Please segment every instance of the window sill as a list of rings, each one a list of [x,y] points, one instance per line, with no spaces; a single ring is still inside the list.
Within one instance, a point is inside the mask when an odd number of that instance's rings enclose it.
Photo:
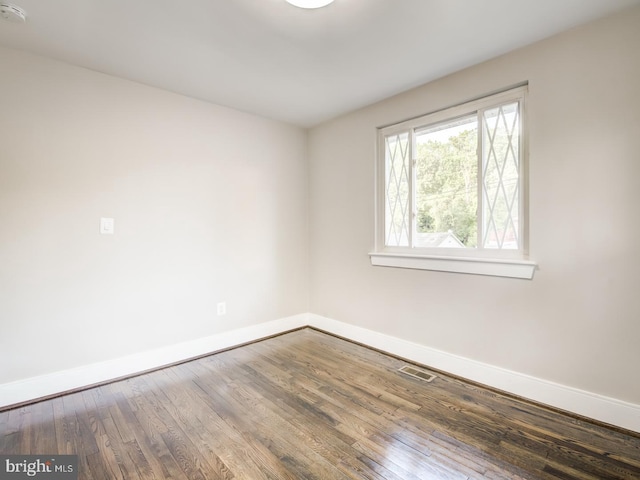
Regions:
[[[527,279],[532,279],[537,265],[533,261],[509,259],[495,259],[472,257],[458,257],[388,253],[375,252],[369,254],[373,266],[379,266],[403,268],[483,275]]]

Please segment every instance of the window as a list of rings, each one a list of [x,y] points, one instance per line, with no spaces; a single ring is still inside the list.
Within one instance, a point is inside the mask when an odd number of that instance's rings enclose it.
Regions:
[[[535,264],[527,259],[526,148],[524,125],[525,86],[514,89],[381,129],[378,133],[376,251],[370,254],[373,265],[428,269],[532,279]]]

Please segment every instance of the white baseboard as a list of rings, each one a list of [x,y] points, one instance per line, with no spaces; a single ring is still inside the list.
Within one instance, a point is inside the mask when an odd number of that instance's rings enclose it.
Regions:
[[[406,359],[538,402],[570,412],[640,433],[640,405],[630,403],[541,379],[444,352],[422,345],[317,315],[309,314],[309,325],[328,332]]]
[[[415,362],[554,407],[640,433],[640,406],[479,362],[357,326],[313,314],[300,314],[150,351],[0,385],[0,408],[23,403],[43,398],[147,371],[306,326],[310,326]]]
[[[308,314],[302,314],[263,323],[157,349],[102,362],[87,365],[67,370],[52,373],[0,385],[0,408],[23,403],[70,391],[151,370],[246,343],[308,325]]]

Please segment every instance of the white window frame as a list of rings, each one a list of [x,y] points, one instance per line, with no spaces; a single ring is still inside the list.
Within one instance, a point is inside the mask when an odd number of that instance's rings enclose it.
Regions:
[[[379,128],[377,132],[376,175],[376,230],[374,251],[369,254],[372,265],[507,277],[527,279],[532,279],[537,264],[530,260],[528,254],[529,245],[528,241],[529,229],[528,206],[528,142],[526,126],[526,108],[527,86],[525,85],[448,108],[397,124]],[[415,132],[430,126],[517,101],[520,105],[520,121],[519,150],[520,154],[519,171],[519,219],[518,223],[519,249],[485,249],[480,245],[476,248],[459,249],[387,246],[385,239],[385,194],[387,186],[385,148],[385,138],[393,134],[409,133],[409,144],[410,154],[409,161],[410,195],[409,193],[411,227],[409,233],[411,246],[411,238],[416,232],[414,183],[415,179]],[[483,202],[481,156],[479,155],[478,181],[479,191],[479,225]],[[480,124],[478,135],[480,150],[483,137]]]

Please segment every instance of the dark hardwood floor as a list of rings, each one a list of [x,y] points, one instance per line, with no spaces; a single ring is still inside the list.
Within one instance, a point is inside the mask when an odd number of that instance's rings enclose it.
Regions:
[[[405,362],[310,329],[305,329],[144,375],[0,413],[0,453],[5,454],[79,454],[79,479],[346,479],[640,479],[640,437],[586,422],[443,375],[428,383],[397,371]]]

